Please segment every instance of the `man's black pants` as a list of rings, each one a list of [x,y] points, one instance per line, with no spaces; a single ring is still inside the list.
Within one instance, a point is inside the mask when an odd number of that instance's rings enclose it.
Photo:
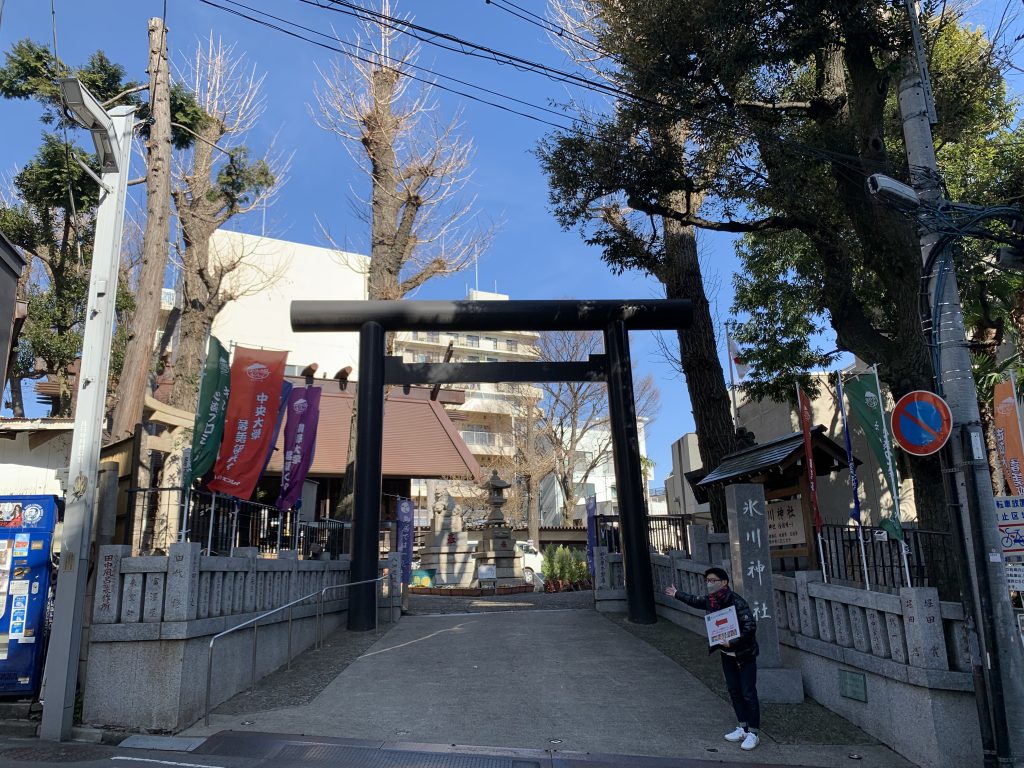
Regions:
[[[756,659],[739,661],[736,657],[721,653],[723,672],[731,700],[738,723],[756,731],[760,726],[760,710],[756,687],[757,670]]]

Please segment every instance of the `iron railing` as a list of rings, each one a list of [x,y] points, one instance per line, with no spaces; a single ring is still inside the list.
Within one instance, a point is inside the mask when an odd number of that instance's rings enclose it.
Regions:
[[[925,586],[936,587],[942,600],[959,600],[958,572],[951,534],[913,528],[904,528],[904,541],[891,538],[885,530],[879,527],[824,525],[821,531],[825,573],[831,581],[873,589],[894,590],[907,585],[907,575],[909,571],[910,586]],[[903,547],[906,547],[906,568],[903,557]]]
[[[689,551],[686,536],[686,522],[683,515],[648,515],[647,519],[648,547],[659,553],[666,553],[670,550],[678,550]],[[596,515],[593,520],[596,527],[598,546],[607,547],[610,553],[621,553],[621,539],[619,527],[619,515]]]
[[[200,543],[204,555],[227,555],[236,547],[255,547],[261,555],[273,555],[282,550],[298,550],[308,559],[326,551],[333,560],[343,554],[351,554],[352,522],[332,519],[302,521],[297,511],[279,509],[271,505],[242,500],[203,490],[185,490],[179,487],[163,488],[138,488],[129,490],[130,530],[125,540],[137,552],[166,552],[170,542],[183,541]],[[392,550],[395,535],[393,522],[382,522],[379,534],[379,553],[383,555]]]
[[[316,598],[314,647],[318,650],[323,646],[323,635],[324,597],[327,592],[334,589],[343,589],[362,584],[381,583],[390,576],[386,573],[378,578],[327,587],[308,594],[284,605],[270,610],[215,635],[209,640],[205,698],[204,725],[208,727],[211,708],[211,686],[213,675],[214,649],[217,640],[251,625],[253,630],[251,669],[250,695],[254,693],[257,680],[257,666],[258,628],[260,620],[288,609],[287,658],[287,668],[291,670],[292,652],[292,613],[295,606]],[[392,613],[394,606],[391,601],[388,612],[389,622],[393,620]],[[377,631],[377,611],[374,611],[374,631]],[[393,599],[396,590],[390,589],[389,596]]]

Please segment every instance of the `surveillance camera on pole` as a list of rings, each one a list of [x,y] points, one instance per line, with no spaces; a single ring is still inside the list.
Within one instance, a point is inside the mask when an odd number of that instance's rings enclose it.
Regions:
[[[921,200],[917,191],[912,187],[883,174],[874,174],[867,178],[867,186],[870,194],[880,200],[904,212],[915,212],[921,207]]]

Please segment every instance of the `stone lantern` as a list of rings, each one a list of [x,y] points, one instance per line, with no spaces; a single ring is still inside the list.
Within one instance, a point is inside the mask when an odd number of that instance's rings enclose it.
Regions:
[[[507,500],[504,495],[505,490],[509,488],[510,484],[499,477],[497,470],[492,470],[492,476],[481,486],[488,490],[488,503],[491,509],[485,524],[487,526],[504,525],[505,521],[502,509]]]
[[[475,554],[478,583],[491,583],[496,586],[519,585],[524,583],[521,555],[517,552],[511,530],[506,524],[502,509],[507,500],[503,494],[511,485],[498,476],[497,470],[493,470],[491,476],[481,487],[488,490],[488,502],[492,508],[486,522]]]

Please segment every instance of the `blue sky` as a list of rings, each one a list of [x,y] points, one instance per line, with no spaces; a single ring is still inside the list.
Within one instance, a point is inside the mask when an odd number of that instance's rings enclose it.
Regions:
[[[479,289],[507,293],[513,298],[661,298],[660,284],[635,272],[615,277],[600,260],[598,251],[584,245],[576,232],[562,232],[548,211],[546,182],[531,151],[552,127],[438,90],[437,99],[446,113],[461,108],[465,134],[475,144],[474,176],[467,192],[476,196],[479,209],[502,225],[489,252],[478,264]],[[267,110],[249,142],[256,152],[275,137],[278,148],[294,152],[289,180],[275,206],[267,212],[266,235],[325,246],[317,221],[325,222],[337,242],[358,248],[365,240],[364,225],[353,216],[347,198],[350,184],[365,185],[338,139],[315,126],[308,112],[319,73],[333,59],[330,52],[238,18],[195,0],[169,0],[166,11],[171,58],[181,62],[212,31],[241,50],[266,78]],[[144,79],[147,51],[146,19],[163,14],[164,0],[55,0],[58,53],[69,64],[79,64],[98,47],[127,69],[131,78]],[[417,23],[555,67],[570,68],[541,30],[481,0],[393,0],[393,10],[412,15]],[[632,333],[631,342],[637,375],[653,374],[661,394],[661,411],[647,434],[647,454],[657,463],[653,485],[659,485],[671,470],[670,443],[694,427],[683,377],[663,358],[651,333]],[[423,66],[541,106],[567,99],[566,87],[538,75],[424,46],[419,61]],[[0,173],[9,176],[35,153],[40,137],[39,108],[33,103],[0,102],[3,130],[0,145]],[[703,235],[701,241],[710,300],[718,320],[725,320],[732,297],[731,276],[737,264],[729,236]],[[0,31],[0,50],[25,37],[52,44],[50,3],[39,0],[5,0]],[[352,18],[293,1],[243,0],[244,4],[262,9],[347,40],[356,23]],[[473,270],[426,285],[414,298],[463,298],[476,279]],[[1003,3],[980,2],[971,19],[991,27]],[[518,0],[517,5],[542,15],[544,4],[540,0]],[[262,223],[255,217],[238,227],[258,231]],[[558,122],[553,115],[525,109]]]

